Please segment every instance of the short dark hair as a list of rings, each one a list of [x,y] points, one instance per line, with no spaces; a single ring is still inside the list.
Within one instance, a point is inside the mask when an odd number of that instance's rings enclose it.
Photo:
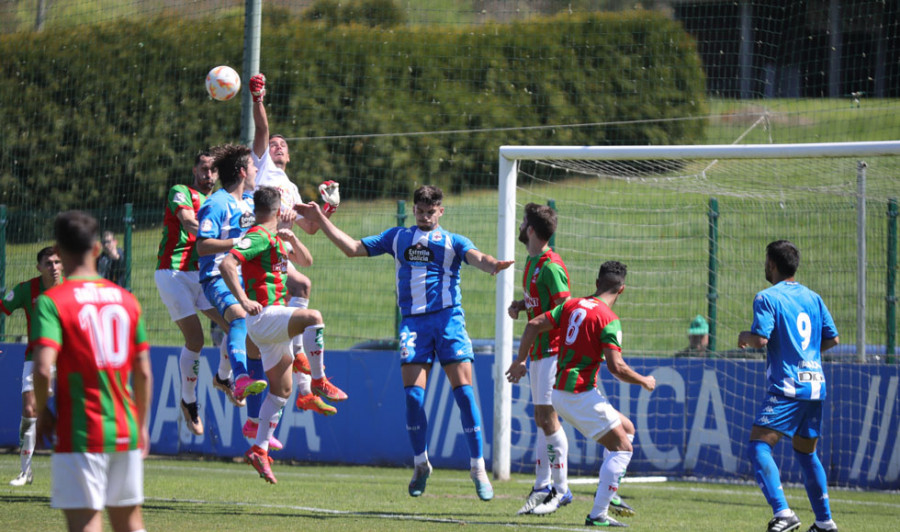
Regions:
[[[47,246],[38,251],[37,256],[37,263],[40,264],[44,258],[48,257],[56,253],[53,246]]]
[[[76,209],[58,214],[54,222],[54,231],[57,247],[65,252],[73,254],[83,254],[91,250],[97,241],[98,233],[98,221],[88,213]]]
[[[423,185],[414,192],[414,204],[423,203],[430,206],[438,206],[442,204],[443,194],[442,190],[439,187],[431,185]]]
[[[270,143],[272,139],[276,138],[280,138],[285,141],[286,144],[287,142],[287,138],[280,134],[273,134],[269,136],[269,141]]]
[[[607,261],[602,264],[599,271],[597,279],[597,287],[599,293],[606,293],[618,291],[625,283],[625,279],[627,274],[627,266],[619,261]]]
[[[198,152],[195,157],[194,164],[195,167],[199,165],[203,157],[213,157],[212,153],[210,148],[207,148]]]
[[[247,169],[250,163],[250,149],[244,145],[227,144],[212,148],[212,154],[214,159],[213,166],[217,171],[223,187],[228,188],[233,186],[239,182],[240,169]]]
[[[766,248],[766,257],[773,262],[780,274],[786,277],[793,277],[798,269],[800,261],[800,252],[796,245],[787,240],[777,240],[768,244]]]
[[[544,241],[548,241],[552,237],[556,230],[557,224],[557,214],[550,206],[533,203],[528,203],[525,207],[525,219],[528,226],[532,227],[539,238]]]
[[[254,209],[257,216],[265,214],[270,215],[278,212],[280,206],[281,198],[280,192],[276,188],[267,186],[261,186],[253,193]]]

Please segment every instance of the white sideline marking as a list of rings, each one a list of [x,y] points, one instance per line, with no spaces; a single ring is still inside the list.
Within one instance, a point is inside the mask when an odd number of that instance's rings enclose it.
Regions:
[[[627,477],[627,476],[621,480],[620,483],[640,484],[651,483],[664,483],[668,481],[668,478],[664,476]],[[568,484],[581,485],[598,484],[600,478],[568,478]],[[521,481],[527,483],[532,483],[532,480]]]

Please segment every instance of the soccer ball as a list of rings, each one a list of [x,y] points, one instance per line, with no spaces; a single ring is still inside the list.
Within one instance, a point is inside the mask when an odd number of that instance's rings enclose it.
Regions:
[[[216,66],[208,72],[206,79],[205,86],[211,98],[221,101],[226,101],[231,99],[239,92],[241,85],[241,81],[239,76],[235,70],[228,66]]]

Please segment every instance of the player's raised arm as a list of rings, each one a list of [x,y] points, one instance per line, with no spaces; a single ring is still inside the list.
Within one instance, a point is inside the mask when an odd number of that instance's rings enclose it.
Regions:
[[[299,239],[291,229],[279,229],[278,234],[284,242],[290,244],[291,248],[289,255],[290,260],[303,267],[310,267],[313,263],[313,257],[308,249]]]
[[[265,85],[267,81],[262,72],[251,77],[249,81],[249,87],[253,102],[252,107],[252,111],[255,129],[252,150],[257,157],[262,158],[269,147],[269,124],[263,100],[266,92]]]
[[[368,256],[368,252],[361,240],[356,240],[351,237],[338,228],[330,219],[326,217],[319,206],[314,201],[307,204],[299,204],[294,206],[295,210],[306,219],[316,222],[319,226],[324,234],[348,257],[357,257]]]
[[[487,273],[495,275],[501,271],[506,269],[513,265],[515,261],[511,260],[502,261],[497,259],[490,255],[483,253],[476,249],[470,249],[466,254],[466,259],[469,264]]]

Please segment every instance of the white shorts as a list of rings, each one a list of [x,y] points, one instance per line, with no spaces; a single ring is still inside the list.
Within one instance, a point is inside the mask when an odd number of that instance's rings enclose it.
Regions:
[[[552,390],[552,403],[557,413],[565,420],[581,432],[584,436],[596,441],[617,426],[622,423],[618,412],[598,390],[594,389],[577,394],[556,389]]]
[[[252,342],[258,346],[265,372],[273,367],[285,356],[291,356],[291,338],[288,333],[290,319],[296,308],[278,305],[264,307],[262,311],[255,316],[248,315],[246,318],[247,330]]]
[[[555,381],[557,369],[557,356],[551,356],[535,361],[531,361],[529,371],[532,402],[535,405],[552,405],[551,394]]]
[[[34,388],[33,379],[33,361],[29,360],[26,360],[23,365],[22,380],[22,388],[21,393],[23,394],[27,392],[33,392]]]
[[[51,460],[52,477],[51,500],[51,507],[59,509],[86,509],[101,510],[105,507],[125,507],[143,504],[143,461],[140,449],[125,452],[103,453],[53,453]]]
[[[202,311],[213,308],[204,294],[199,281],[199,272],[195,271],[163,270],[156,270],[154,276],[160,297],[167,308],[173,322],[187,317],[196,314],[196,308]]]

